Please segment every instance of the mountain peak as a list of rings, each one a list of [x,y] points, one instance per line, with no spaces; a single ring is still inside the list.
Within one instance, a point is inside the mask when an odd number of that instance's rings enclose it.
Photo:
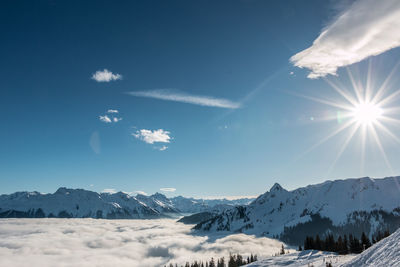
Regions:
[[[154,194],[150,196],[156,199],[162,200],[166,200],[167,198],[165,195],[158,192],[157,192]]]
[[[275,183],[271,188],[270,191],[271,192],[281,191],[284,190],[283,188],[279,183]]]

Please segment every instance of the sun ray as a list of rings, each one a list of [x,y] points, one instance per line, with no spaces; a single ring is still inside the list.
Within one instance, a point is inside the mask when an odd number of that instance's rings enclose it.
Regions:
[[[393,173],[393,169],[389,161],[382,145],[379,137],[375,129],[374,125],[369,125],[369,126],[371,130],[372,136],[373,136],[378,147],[383,157],[385,162],[391,173],[392,175]]]
[[[293,92],[288,92],[289,94],[307,99],[323,104],[329,105],[330,106],[339,108],[351,111],[351,106],[339,103],[334,102],[329,100],[322,99],[317,97],[309,96]]]
[[[339,128],[329,135],[320,140],[320,141],[312,146],[304,152],[298,156],[295,160],[296,161],[316,148],[327,141],[335,136],[347,128],[354,124],[354,121],[350,120],[344,124]]]
[[[324,77],[323,79],[337,92],[341,95],[349,102],[353,105],[356,105],[357,103],[357,101],[350,95],[341,89],[331,81],[328,78]]]
[[[387,90],[388,86],[387,86],[395,72],[400,64],[400,61],[398,61],[389,74],[386,78],[385,80],[377,91],[377,92],[373,98],[372,98],[371,102],[375,103],[379,102],[379,101],[383,95],[386,90]]]
[[[381,116],[381,118],[379,119],[383,120],[396,124],[400,125],[400,120],[398,119],[393,118],[391,117],[385,116]]]
[[[394,134],[385,126],[381,123],[380,122],[376,122],[376,125],[387,134],[391,137],[398,143],[400,144],[400,139]]]
[[[336,164],[338,160],[341,156],[347,147],[350,141],[353,137],[360,126],[360,123],[354,123],[356,124],[351,124],[353,125],[353,129],[351,129],[351,131],[349,135],[346,139],[339,151],[335,158],[335,159],[331,165],[328,170],[328,173],[330,173]]]
[[[366,145],[367,129],[367,125],[363,124],[365,125],[361,125],[361,129],[360,133],[361,137],[361,157],[360,170],[362,174],[364,172],[365,164],[365,157]]]
[[[359,85],[357,85],[355,80],[354,79],[353,75],[349,67],[346,67],[347,72],[350,79],[351,83],[353,87],[353,89],[356,95],[358,102],[360,102],[364,101],[364,100],[359,89]]]
[[[386,105],[397,98],[400,94],[400,89],[396,90],[395,92],[388,96],[383,99],[376,104],[380,106],[384,106]]]
[[[372,78],[371,72],[372,74],[372,58],[370,58],[368,63],[367,80],[366,79],[365,97],[364,101],[366,102],[370,102],[371,98],[372,79],[371,76]]]

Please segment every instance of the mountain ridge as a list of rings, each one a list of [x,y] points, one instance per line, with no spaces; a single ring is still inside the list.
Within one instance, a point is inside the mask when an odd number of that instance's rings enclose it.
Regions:
[[[234,232],[241,232],[271,237],[278,237],[287,242],[301,244],[307,234],[314,235],[318,233],[322,235],[330,231],[338,234],[342,233],[351,232],[350,230],[364,231],[371,235],[383,227],[387,227],[395,231],[400,224],[400,176],[393,176],[380,179],[373,179],[369,177],[355,178],[335,180],[307,186],[288,191],[276,183],[272,186],[270,190],[262,194],[247,206],[237,207],[225,210],[212,218],[195,226],[194,230],[209,232],[217,231]]]

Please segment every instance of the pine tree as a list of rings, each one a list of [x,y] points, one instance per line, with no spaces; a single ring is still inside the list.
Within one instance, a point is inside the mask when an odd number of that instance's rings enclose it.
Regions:
[[[209,265],[209,267],[216,267],[215,262],[213,258],[211,258]]]
[[[320,238],[318,234],[316,236],[315,245],[315,249],[318,250],[322,250],[322,243]]]
[[[348,254],[349,252],[348,245],[349,247],[348,242],[347,235],[344,235],[343,244],[343,254]]]
[[[361,244],[363,248],[363,250],[368,249],[371,245],[371,243],[369,239],[364,232],[362,232],[361,239]]]
[[[282,244],[280,252],[280,255],[284,255],[285,253],[284,245]]]

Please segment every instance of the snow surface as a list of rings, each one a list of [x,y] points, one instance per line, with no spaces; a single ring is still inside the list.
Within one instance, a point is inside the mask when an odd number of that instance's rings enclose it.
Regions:
[[[400,229],[399,229],[388,237],[382,240],[371,247],[359,255],[355,257],[350,261],[342,265],[341,267],[357,267],[361,266],[366,267],[372,267],[385,266],[396,267],[400,266]]]
[[[288,254],[270,257],[244,266],[255,267],[276,267],[280,266],[297,267],[307,267],[311,266],[318,267],[326,267],[326,263],[332,263],[332,266],[337,266],[352,259],[355,255],[338,255],[334,253],[329,252],[325,252],[314,250],[305,250],[307,251],[296,252]]]
[[[223,211],[217,220],[211,220],[207,223],[199,225],[200,229],[208,231],[229,231],[233,232],[240,231],[252,234],[261,234],[265,236],[272,236],[281,234],[286,226],[292,226],[312,220],[310,214],[319,214],[323,217],[327,217],[331,219],[334,225],[339,225],[347,223],[355,218],[348,218],[349,214],[356,211],[366,211],[381,210],[393,213],[399,215],[396,209],[400,207],[400,177],[389,177],[382,179],[373,179],[366,177],[364,178],[329,181],[320,184],[312,185],[291,191],[286,190],[276,183],[270,190],[263,194],[242,210],[234,208]],[[380,223],[373,220],[372,225],[375,227]]]
[[[0,219],[0,266],[5,267],[38,266],[42,267],[65,266],[78,266],[159,267],[169,263],[184,265],[186,261],[203,260],[208,260],[212,257],[228,257],[230,252],[248,256],[249,253],[254,253],[261,257],[269,256],[278,252],[283,243],[277,240],[266,238],[258,238],[250,235],[238,234],[228,236],[218,235],[208,237],[204,236],[192,235],[191,226],[179,223],[171,219],[131,220],[73,219],[43,218],[41,219]]]

